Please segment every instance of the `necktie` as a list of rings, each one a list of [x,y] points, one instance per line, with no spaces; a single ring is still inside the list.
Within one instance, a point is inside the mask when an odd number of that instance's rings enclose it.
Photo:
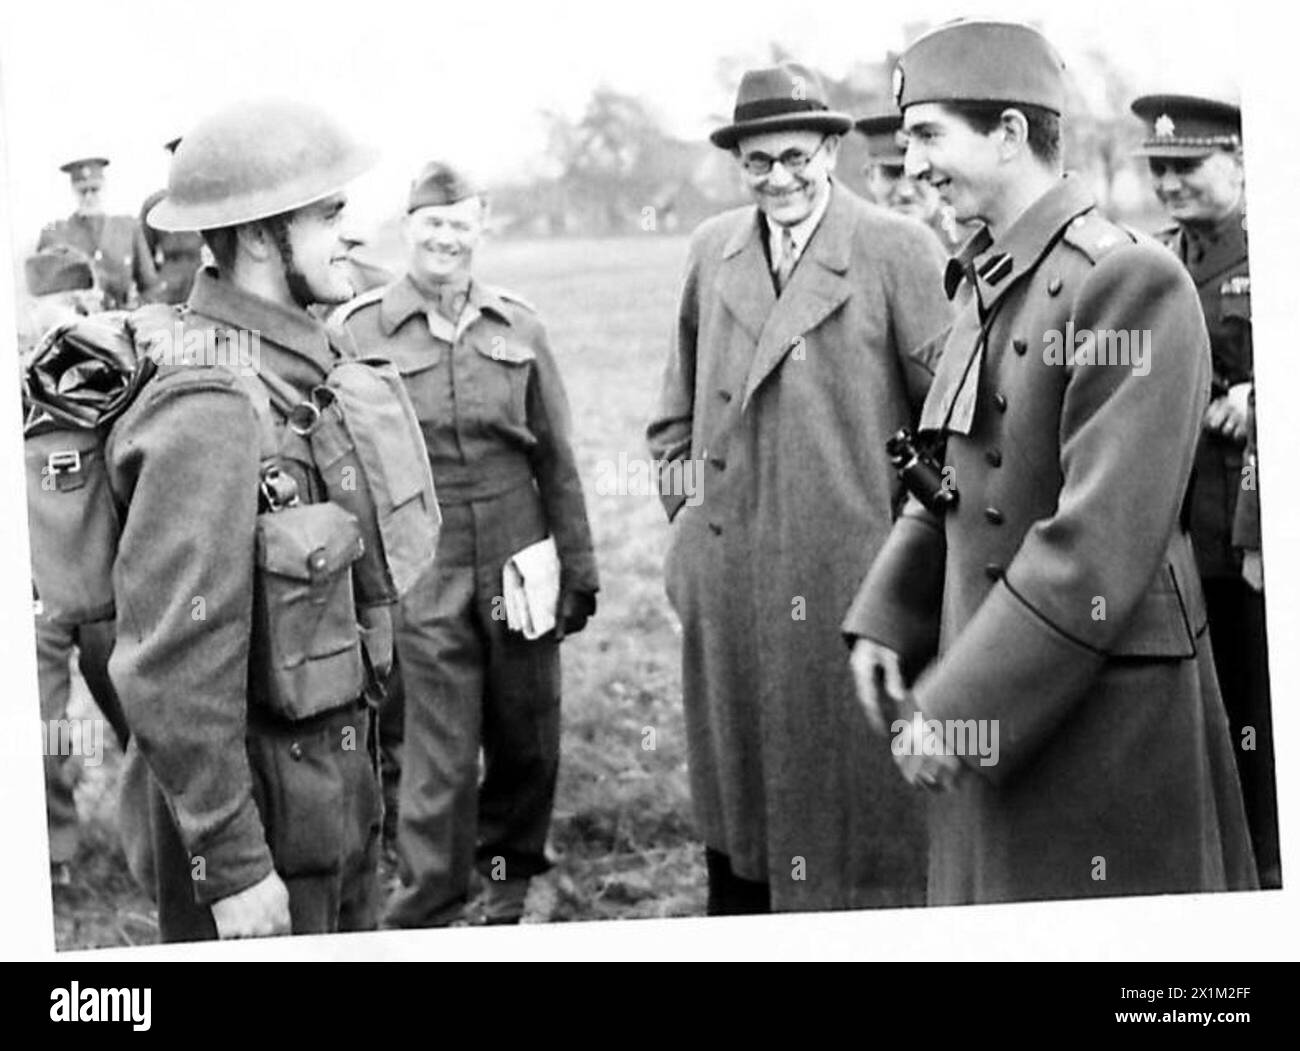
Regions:
[[[778,294],[782,292],[787,285],[795,265],[795,249],[793,236],[789,228],[783,226],[781,230],[780,245],[780,256],[775,274]]]

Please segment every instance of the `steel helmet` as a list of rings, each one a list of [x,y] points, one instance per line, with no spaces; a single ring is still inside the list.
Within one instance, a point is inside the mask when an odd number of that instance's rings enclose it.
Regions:
[[[283,99],[238,103],[212,115],[184,134],[172,158],[167,195],[149,211],[146,222],[162,231],[196,231],[233,226],[288,212],[329,196],[374,165],[378,154],[354,140],[335,119],[315,106]]]

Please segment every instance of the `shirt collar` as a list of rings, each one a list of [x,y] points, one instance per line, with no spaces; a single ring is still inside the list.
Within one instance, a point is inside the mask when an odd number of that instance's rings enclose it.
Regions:
[[[416,286],[407,273],[387,289],[382,300],[380,318],[384,334],[391,336],[397,329],[414,315],[433,316],[445,321],[434,309],[432,304]],[[488,286],[477,280],[471,280],[467,294],[466,305],[458,329],[463,330],[471,320],[486,312],[491,312],[509,325],[509,313],[502,298]]]
[[[218,278],[215,269],[205,267],[197,275],[188,303],[189,310],[197,314],[245,330],[258,332],[261,339],[287,349],[311,360],[323,370],[327,370],[337,355],[331,344],[329,332],[323,323],[306,312],[278,304]]]
[[[803,220],[789,227],[784,228],[773,222],[767,222],[770,266],[773,273],[777,269],[781,256],[781,238],[783,229],[789,230],[793,240],[794,252],[794,260],[798,261],[825,214],[830,202],[833,190],[829,181],[825,192],[813,211]]]

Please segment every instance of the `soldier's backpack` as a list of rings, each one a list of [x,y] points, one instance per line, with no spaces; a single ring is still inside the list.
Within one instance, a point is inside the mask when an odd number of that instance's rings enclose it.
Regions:
[[[240,376],[260,419],[262,512],[257,527],[255,619],[250,667],[254,688],[281,716],[301,718],[358,695],[361,660],[357,619],[364,634],[367,608],[378,608],[402,596],[433,561],[441,519],[419,425],[396,370],[384,361],[340,361],[306,399],[269,372]],[[182,313],[171,307],[150,307],[132,314],[103,314],[58,327],[29,356],[24,373],[25,428],[34,585],[47,615],[71,625],[114,616],[112,569],[120,533],[119,511],[109,484],[103,449],[111,428],[154,373],[158,340],[177,341]],[[324,482],[326,503],[301,504],[281,462],[295,458],[314,468]]]
[[[153,358],[142,351],[155,331],[172,323],[176,314],[171,307],[149,307],[133,314],[110,312],[77,319],[50,330],[25,358],[23,374],[24,430],[33,584],[46,617],[68,626],[111,618],[114,613],[111,573],[121,528],[104,461],[104,444],[110,429],[156,370]]]

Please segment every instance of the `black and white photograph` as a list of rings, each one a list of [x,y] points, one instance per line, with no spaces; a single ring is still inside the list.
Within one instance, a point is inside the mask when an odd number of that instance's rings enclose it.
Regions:
[[[1294,685],[1296,498],[1286,475],[1294,359],[1294,101],[1266,37],[1285,32],[1260,5],[987,2],[639,4],[172,4],[12,4],[0,35],[3,240],[13,267],[0,301],[14,361],[1,460],[6,488],[4,806],[17,957],[199,960],[233,940],[247,959],[608,958],[967,959],[1280,958],[1294,920]]]

